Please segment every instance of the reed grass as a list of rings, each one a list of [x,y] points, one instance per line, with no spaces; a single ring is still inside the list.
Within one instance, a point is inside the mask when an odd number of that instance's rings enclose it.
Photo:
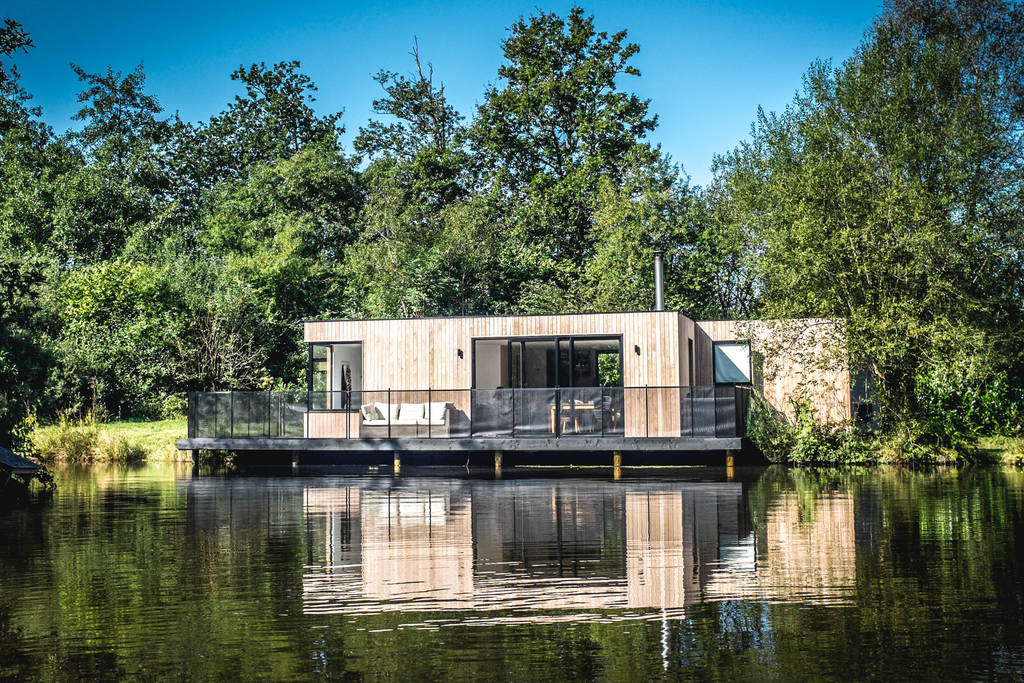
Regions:
[[[98,422],[90,415],[83,418],[74,418],[62,414],[53,425],[35,427],[28,437],[41,458],[49,462],[76,463],[109,462],[127,464],[151,460],[181,460],[175,445],[176,439],[185,436],[186,425],[184,420]]]

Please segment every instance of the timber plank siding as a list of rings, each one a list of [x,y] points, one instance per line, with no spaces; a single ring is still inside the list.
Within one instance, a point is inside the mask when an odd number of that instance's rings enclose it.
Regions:
[[[763,321],[723,320],[696,321],[677,311],[650,311],[642,312],[313,321],[304,322],[305,343],[362,343],[362,389],[373,391],[392,390],[392,402],[402,402],[402,392],[435,390],[434,400],[452,402],[456,410],[468,415],[470,395],[463,390],[473,387],[474,340],[491,338],[608,336],[622,338],[622,386],[627,387],[624,398],[626,437],[669,437],[680,435],[680,391],[664,390],[645,395],[643,387],[673,387],[714,384],[713,342],[750,339],[752,354],[758,358],[752,384],[777,411],[792,416],[791,396],[802,391],[810,400],[822,422],[837,422],[850,418],[850,375],[844,361],[822,362],[825,336],[842,334],[842,321],[828,320]],[[359,420],[310,414],[307,435],[311,437],[358,437]],[[780,337],[795,331],[806,344],[791,344]],[[405,394],[409,403],[426,400],[419,394]],[[691,378],[689,350],[693,344],[693,374]]]
[[[421,391],[428,389],[464,389],[473,387],[473,339],[517,337],[599,336],[621,337],[622,342],[622,384],[627,387],[678,386],[683,380],[680,360],[680,327],[684,316],[674,311],[616,313],[333,321],[312,321],[304,323],[304,341],[308,343],[362,342],[363,388],[368,390]],[[626,437],[648,436],[647,410],[650,418],[649,436],[679,436],[679,401],[662,391],[647,405],[642,391],[626,391],[625,422]],[[339,436],[338,425],[314,419],[310,424],[309,437]],[[457,411],[468,412],[468,392],[457,393],[437,400],[452,400]]]

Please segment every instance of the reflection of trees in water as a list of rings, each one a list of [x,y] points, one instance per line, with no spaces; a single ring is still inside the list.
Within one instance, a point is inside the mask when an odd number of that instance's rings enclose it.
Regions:
[[[1019,600],[1024,556],[1024,473],[989,469],[916,472],[877,469],[839,472],[777,469],[712,495],[718,520],[698,527],[694,516],[701,484],[549,482],[463,482],[262,478],[147,480],[144,472],[66,480],[47,511],[0,519],[3,598],[18,589],[18,599],[0,606],[0,679],[14,668],[25,679],[120,676],[155,680],[174,672],[200,679],[391,675],[395,678],[598,678],[646,680],[669,674],[684,677],[1000,678],[1024,668],[1024,611]],[[421,543],[446,524],[463,548],[468,515],[473,566],[454,575],[471,577],[475,602],[484,589],[509,609],[477,614],[463,608],[414,614],[363,595],[363,496],[388,496],[447,496],[444,508],[406,508],[400,523],[408,543]],[[835,609],[810,598],[848,584],[855,555],[855,609]],[[636,607],[602,611],[573,604],[623,605],[663,596],[663,603],[685,603],[685,609]],[[663,516],[665,533],[638,521],[649,513]],[[439,623],[494,624],[493,629],[446,628]],[[681,518],[682,550],[667,525]],[[681,598],[670,598],[680,572],[686,580]],[[571,627],[542,623],[550,615],[573,623]],[[821,561],[832,567],[832,574],[817,574]],[[616,622],[636,614],[650,622]],[[448,552],[427,542],[426,553]],[[770,578],[762,592],[757,576]]]
[[[10,599],[4,599],[0,604],[0,660],[0,681],[12,681],[22,679],[36,678],[38,674],[33,673],[32,660],[21,629],[12,624]]]

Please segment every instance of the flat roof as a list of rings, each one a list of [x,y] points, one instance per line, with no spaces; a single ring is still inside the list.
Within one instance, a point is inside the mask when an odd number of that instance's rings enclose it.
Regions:
[[[597,316],[643,314],[668,313],[682,315],[691,320],[695,320],[683,311],[666,309],[666,310],[606,311],[584,312],[552,313],[520,314],[480,314],[423,316],[390,318],[336,318],[314,319],[302,319],[302,323],[364,322],[379,321],[384,322],[426,320],[466,319],[507,318],[547,317],[568,316]]]

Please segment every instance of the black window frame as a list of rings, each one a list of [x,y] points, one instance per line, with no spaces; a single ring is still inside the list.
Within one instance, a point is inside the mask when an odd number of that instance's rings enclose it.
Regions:
[[[712,364],[712,381],[715,386],[724,386],[728,385],[745,386],[752,386],[753,382],[753,354],[749,340],[719,340],[712,342],[712,352],[711,356]],[[748,352],[748,373],[747,371],[748,380],[744,382],[719,382],[717,379],[716,364],[717,366],[717,355],[715,351],[718,346],[727,344],[732,345],[742,344],[747,346]]]
[[[316,391],[312,388],[313,380],[313,370],[314,366],[313,351],[313,346],[331,347],[337,345],[365,345],[362,340],[349,340],[330,342],[325,341],[307,342],[307,396]],[[319,408],[313,407],[312,402],[307,399],[307,411],[318,413],[354,413],[359,411],[359,407],[356,407],[355,402],[350,400],[348,408]],[[363,349],[360,347],[360,364],[363,364],[364,356]],[[365,389],[361,387],[358,391],[352,389],[351,394],[361,393]],[[333,393],[329,388],[325,393]]]
[[[534,336],[526,335],[478,337],[471,338],[471,379],[472,389],[477,389],[476,362],[477,349],[476,345],[478,341],[506,341],[509,360],[511,360],[511,343],[549,341],[554,342],[556,378],[554,388],[573,388],[572,377],[575,358],[574,340],[614,341],[618,343],[619,366],[620,372],[620,387],[625,386],[623,335],[619,334],[585,334],[581,335],[538,335]],[[569,384],[561,384],[561,364],[559,358],[560,345],[562,341],[569,341]],[[504,378],[511,389],[511,364],[508,375]],[[522,354],[520,354],[520,363],[522,363]],[[522,372],[520,368],[520,378]]]

